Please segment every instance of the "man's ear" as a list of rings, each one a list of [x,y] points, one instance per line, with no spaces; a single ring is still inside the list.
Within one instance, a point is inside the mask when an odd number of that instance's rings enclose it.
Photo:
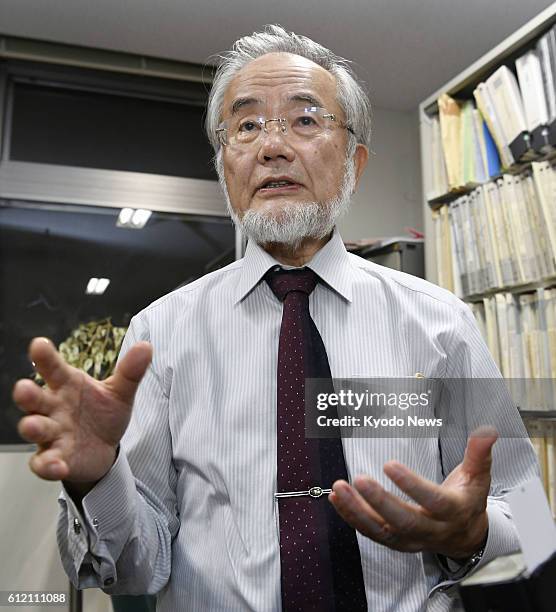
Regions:
[[[367,147],[365,145],[358,143],[355,151],[353,155],[355,166],[355,176],[356,180],[354,188],[354,192],[356,190],[360,179],[367,164],[369,156],[369,152]]]

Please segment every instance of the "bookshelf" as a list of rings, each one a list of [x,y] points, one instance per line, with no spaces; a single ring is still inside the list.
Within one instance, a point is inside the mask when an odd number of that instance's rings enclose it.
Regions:
[[[556,324],[556,265],[556,111],[545,119],[544,146],[539,146],[539,129],[520,132],[510,145],[515,154],[509,163],[505,158],[500,136],[490,139],[498,159],[498,165],[492,172],[482,141],[483,169],[481,173],[466,172],[469,156],[464,134],[471,124],[464,125],[466,107],[470,106],[486,131],[494,133],[485,111],[489,106],[481,105],[477,91],[500,74],[507,79],[503,72],[517,74],[523,67],[523,57],[536,55],[540,73],[543,62],[539,41],[554,36],[554,57],[546,56],[553,62],[551,86],[544,82],[540,86],[553,90],[556,100],[556,3],[554,3],[422,102],[419,107],[422,171],[424,185],[425,267],[425,278],[449,289],[468,302],[485,327],[489,318],[488,309],[502,308],[498,295],[504,295],[509,309],[521,316],[522,310],[533,309],[535,318],[542,311],[542,329]],[[535,376],[556,377],[556,344],[548,358],[554,360]],[[526,377],[531,374],[527,368],[507,371],[500,367],[505,376]],[[447,122],[446,103],[457,109],[457,124]],[[498,350],[492,351],[499,364],[503,341],[498,340]],[[521,104],[526,97],[520,95],[518,79],[512,74]],[[477,163],[479,146],[475,144],[474,155]],[[474,137],[481,127],[474,123]],[[503,101],[507,107],[511,105],[507,97]],[[454,147],[460,156],[454,159]],[[489,347],[497,342],[492,338]]]
[[[504,376],[509,378],[556,379],[556,110],[556,2],[538,15],[432,94],[419,105],[420,138],[423,185],[423,211],[425,234],[425,275],[427,279],[451,290],[469,304],[494,358]],[[521,405],[520,411],[539,457],[543,479],[553,513],[556,517],[556,406],[551,399],[544,410],[530,410]],[[544,112],[538,96],[539,86],[545,94]],[[553,39],[555,53],[549,55]]]
[[[421,165],[423,181],[423,210],[425,233],[426,237],[433,236],[433,228],[431,210],[444,203],[449,203],[461,195],[469,192],[475,187],[469,186],[460,186],[443,194],[435,194],[430,198],[430,187],[427,183],[427,179],[431,174],[431,164],[426,127],[431,117],[438,114],[438,98],[444,93],[464,99],[472,99],[474,87],[494,72],[497,68],[505,63],[511,64],[523,53],[533,47],[540,36],[556,23],[556,3],[554,3],[468,67],[419,104],[420,139],[421,149]],[[435,246],[431,240],[427,240],[425,248],[425,273],[428,280],[437,283],[436,265],[435,261],[437,256]],[[527,161],[508,168],[509,173],[515,174],[531,166],[531,162]],[[554,151],[541,159],[553,159],[556,153]]]

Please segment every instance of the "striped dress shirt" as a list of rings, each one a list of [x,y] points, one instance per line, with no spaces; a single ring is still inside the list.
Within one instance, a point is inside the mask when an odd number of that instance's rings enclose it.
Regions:
[[[131,419],[112,469],[83,500],[81,513],[63,489],[59,497],[60,511],[57,535],[63,566],[77,588],[100,587],[110,594],[157,593],[157,610],[163,612],[280,611],[279,527],[276,501],[276,374],[282,306],[261,277],[278,262],[251,241],[244,258],[162,297],[133,317],[122,348],[122,355],[139,339],[153,344],[153,360],[139,386]],[[426,281],[364,260],[347,252],[337,231],[308,265],[323,279],[310,296],[310,311],[325,343],[333,377],[413,377],[417,372],[431,378],[500,377],[468,307],[450,293]],[[441,611],[459,609],[453,581],[444,573],[434,553],[399,553],[358,534],[368,605],[373,612]],[[466,438],[440,446],[436,438],[359,438],[343,439],[348,475],[369,474],[389,490],[401,494],[382,472],[383,463],[394,458],[431,481],[440,482],[462,461]],[[488,506],[489,534],[481,565],[494,557],[519,549],[515,529],[504,497],[508,490],[538,474],[538,464],[528,439],[500,439],[494,447],[493,476]]]

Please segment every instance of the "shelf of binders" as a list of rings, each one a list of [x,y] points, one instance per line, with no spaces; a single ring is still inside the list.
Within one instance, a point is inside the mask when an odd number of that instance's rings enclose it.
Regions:
[[[525,398],[534,397],[555,398],[553,385],[556,384],[556,289],[544,288],[540,287],[531,292],[519,294],[508,292],[499,292],[468,303],[470,309],[493,358],[503,376],[508,379],[531,380],[542,388],[543,392],[521,395]],[[544,401],[534,405],[544,406]],[[542,386],[549,383],[549,387]]]
[[[536,153],[535,157],[530,156],[527,160],[522,159],[515,163],[511,166],[481,182],[477,181],[454,187],[448,192],[438,195],[432,195],[427,198],[428,205],[434,210],[444,204],[448,204],[462,196],[470,193],[482,186],[502,178],[504,174],[517,175],[531,170],[533,162],[537,163],[540,162],[556,163],[556,148],[551,148],[542,152]]]
[[[470,100],[458,101],[450,98],[446,105],[454,108],[445,111],[447,115],[443,122],[442,115],[430,117],[432,129],[436,134],[431,136],[431,165],[427,185],[427,202],[433,207],[452,201],[484,184],[499,179],[505,174],[516,175],[531,169],[533,162],[553,162],[556,158],[556,118],[548,125],[539,126],[534,132],[522,131],[509,144],[499,136],[494,140],[491,135],[488,117],[478,110]],[[555,36],[555,86],[556,84],[556,34]],[[543,134],[542,140],[537,134]],[[472,117],[464,118],[471,113]],[[506,148],[506,156],[502,157]],[[492,106],[491,113],[495,112]]]
[[[438,250],[439,244],[435,234],[434,213],[444,208],[443,224],[448,224],[447,203],[451,204],[479,190],[485,191],[491,184],[511,183],[509,178],[533,171],[533,166],[554,165],[554,130],[556,118],[556,1],[425,99],[419,106],[419,114],[424,204],[426,278],[457,292],[453,279],[443,278],[436,264],[447,259],[446,253]],[[549,181],[544,198],[551,208],[543,207],[543,217],[548,212],[555,215],[540,223],[551,231],[556,243],[556,181]],[[504,287],[527,283],[535,279],[527,277],[508,279],[481,289],[462,293],[478,295],[497,286]],[[552,277],[551,273],[539,275],[543,278]]]
[[[537,410],[538,411],[521,410],[520,408],[519,413],[523,419],[544,419],[554,421],[556,421],[556,410],[545,411]]]
[[[498,179],[506,174],[515,175],[531,169],[533,163],[545,162],[552,163],[556,158],[556,89],[552,94],[555,98],[554,117],[550,124],[540,126],[531,131],[524,130],[515,135],[515,131],[525,127],[524,110],[520,120],[516,122],[520,127],[506,128],[507,135],[500,135],[500,131],[493,136],[496,124],[489,121],[495,112],[495,106],[490,107],[491,116],[479,105],[470,100],[457,101],[444,93],[438,101],[442,103],[440,115],[422,118],[422,129],[426,140],[423,144],[428,158],[425,186],[427,202],[433,206],[451,201],[464,194],[468,193],[479,186]],[[502,66],[505,76],[518,88],[516,77],[506,66]],[[540,132],[547,136],[542,142],[535,143],[533,134]],[[555,81],[551,87],[556,87],[556,29],[555,25],[555,65],[554,69]],[[523,110],[524,106],[520,97],[515,106]]]
[[[556,381],[556,7],[554,3],[441,87],[419,105],[425,234],[426,278],[453,292],[467,302],[497,366],[506,380]],[[539,459],[543,481],[553,512],[556,517],[556,405],[523,398],[516,401]],[[552,391],[542,397],[554,398]],[[554,410],[536,410],[545,406]]]
[[[556,2],[530,23],[420,105],[421,136],[426,200],[433,206],[450,201],[482,184],[506,174],[521,173],[534,161],[546,161],[554,158],[556,151]]]
[[[432,229],[428,246],[433,248],[436,282],[467,301],[475,301],[499,292],[526,293],[540,287],[547,288],[556,284],[556,165],[548,161],[532,162],[531,168],[517,175],[504,174],[499,178],[479,186],[468,193],[459,195],[449,204],[443,203],[432,210]]]
[[[469,303],[480,302],[486,298],[491,297],[498,293],[508,293],[517,295],[531,293],[540,288],[545,289],[556,288],[556,276],[543,279],[536,281],[509,286],[492,288],[480,293],[465,295],[460,298]]]

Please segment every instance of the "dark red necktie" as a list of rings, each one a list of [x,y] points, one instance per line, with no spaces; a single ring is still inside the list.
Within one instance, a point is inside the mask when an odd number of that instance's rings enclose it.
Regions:
[[[348,479],[341,438],[313,439],[305,438],[305,378],[327,379],[331,383],[331,375],[324,344],[309,311],[309,296],[318,282],[318,277],[311,269],[291,270],[276,268],[267,273],[266,280],[278,299],[284,303],[279,343],[277,393],[277,499],[279,516],[282,607],[284,612],[367,612],[367,606],[358,544],[354,530],[340,518],[328,500],[326,491],[338,479]]]

